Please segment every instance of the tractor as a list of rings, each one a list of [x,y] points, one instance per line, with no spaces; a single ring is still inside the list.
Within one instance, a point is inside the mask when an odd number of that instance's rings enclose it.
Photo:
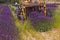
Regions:
[[[45,17],[46,15],[46,6],[45,2],[41,2],[41,0],[24,0],[26,1],[22,0],[21,4],[23,5],[19,6],[23,9],[22,10],[24,17],[25,21],[29,16],[29,12],[30,13],[34,11],[39,11],[37,12],[43,11]]]

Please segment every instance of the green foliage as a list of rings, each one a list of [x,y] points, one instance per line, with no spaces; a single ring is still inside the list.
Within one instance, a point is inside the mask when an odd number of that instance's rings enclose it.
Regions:
[[[0,3],[5,3],[1,1],[0,1]]]
[[[54,12],[53,19],[54,17],[54,26],[56,27],[60,27],[60,4],[58,7]]]
[[[11,10],[14,11],[16,10],[16,7],[14,6],[10,6]]]
[[[19,3],[19,0],[5,0],[7,1],[3,0],[0,0],[0,3],[3,3],[14,4],[15,2]]]

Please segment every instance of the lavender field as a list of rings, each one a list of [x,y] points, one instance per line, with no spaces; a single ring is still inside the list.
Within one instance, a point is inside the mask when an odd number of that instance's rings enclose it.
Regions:
[[[34,12],[32,12],[29,14],[29,17],[31,19],[31,21],[25,21],[24,24],[20,23],[15,14],[15,13],[12,11],[14,17],[14,20],[19,32],[20,32],[20,40],[60,40],[60,5],[57,6],[57,7],[55,5],[54,6],[52,5],[52,6],[51,5],[46,6],[48,7],[47,10],[48,13],[47,13],[47,16],[44,16],[44,14],[42,14],[43,12],[42,13],[39,13],[40,12],[34,11]],[[31,23],[36,25],[31,26]],[[40,31],[36,31],[36,30],[40,30]],[[42,32],[40,32],[41,30],[43,30]],[[50,29],[52,27],[52,29]],[[48,30],[47,32],[46,30]],[[50,8],[50,7],[52,7]],[[44,31],[45,30],[45,31]]]
[[[0,5],[0,40],[60,40],[60,5],[56,6],[55,4],[47,4],[46,7],[47,5],[46,11],[47,9],[47,17],[46,15],[45,17],[43,12],[34,11],[31,11],[28,17],[30,20],[25,20],[24,23],[20,22],[20,19],[19,21],[14,10],[11,9],[16,9],[14,6],[10,5],[3,4],[5,5]]]
[[[9,5],[4,4],[6,5],[0,5],[0,40],[19,40],[17,39],[18,35],[18,32],[16,26],[15,27],[13,16],[8,6]]]

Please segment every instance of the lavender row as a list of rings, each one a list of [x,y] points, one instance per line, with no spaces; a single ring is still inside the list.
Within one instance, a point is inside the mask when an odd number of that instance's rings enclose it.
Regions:
[[[14,23],[12,14],[8,6],[9,5],[5,5],[1,7],[4,7],[1,9],[3,9],[1,13],[0,14],[0,34],[8,35],[13,36],[14,39],[14,37],[15,36],[17,36],[18,32]],[[10,40],[14,40],[12,39],[9,39],[9,38],[7,39],[4,37],[3,36],[3,40],[8,40],[8,39]],[[0,37],[1,38],[1,35]],[[2,40],[2,39],[1,39],[1,40]]]

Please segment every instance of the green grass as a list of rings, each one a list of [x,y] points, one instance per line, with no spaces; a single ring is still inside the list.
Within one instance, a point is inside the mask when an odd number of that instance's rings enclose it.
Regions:
[[[53,19],[54,17],[54,26],[56,27],[60,27],[60,6],[58,6],[58,7],[54,12]]]

